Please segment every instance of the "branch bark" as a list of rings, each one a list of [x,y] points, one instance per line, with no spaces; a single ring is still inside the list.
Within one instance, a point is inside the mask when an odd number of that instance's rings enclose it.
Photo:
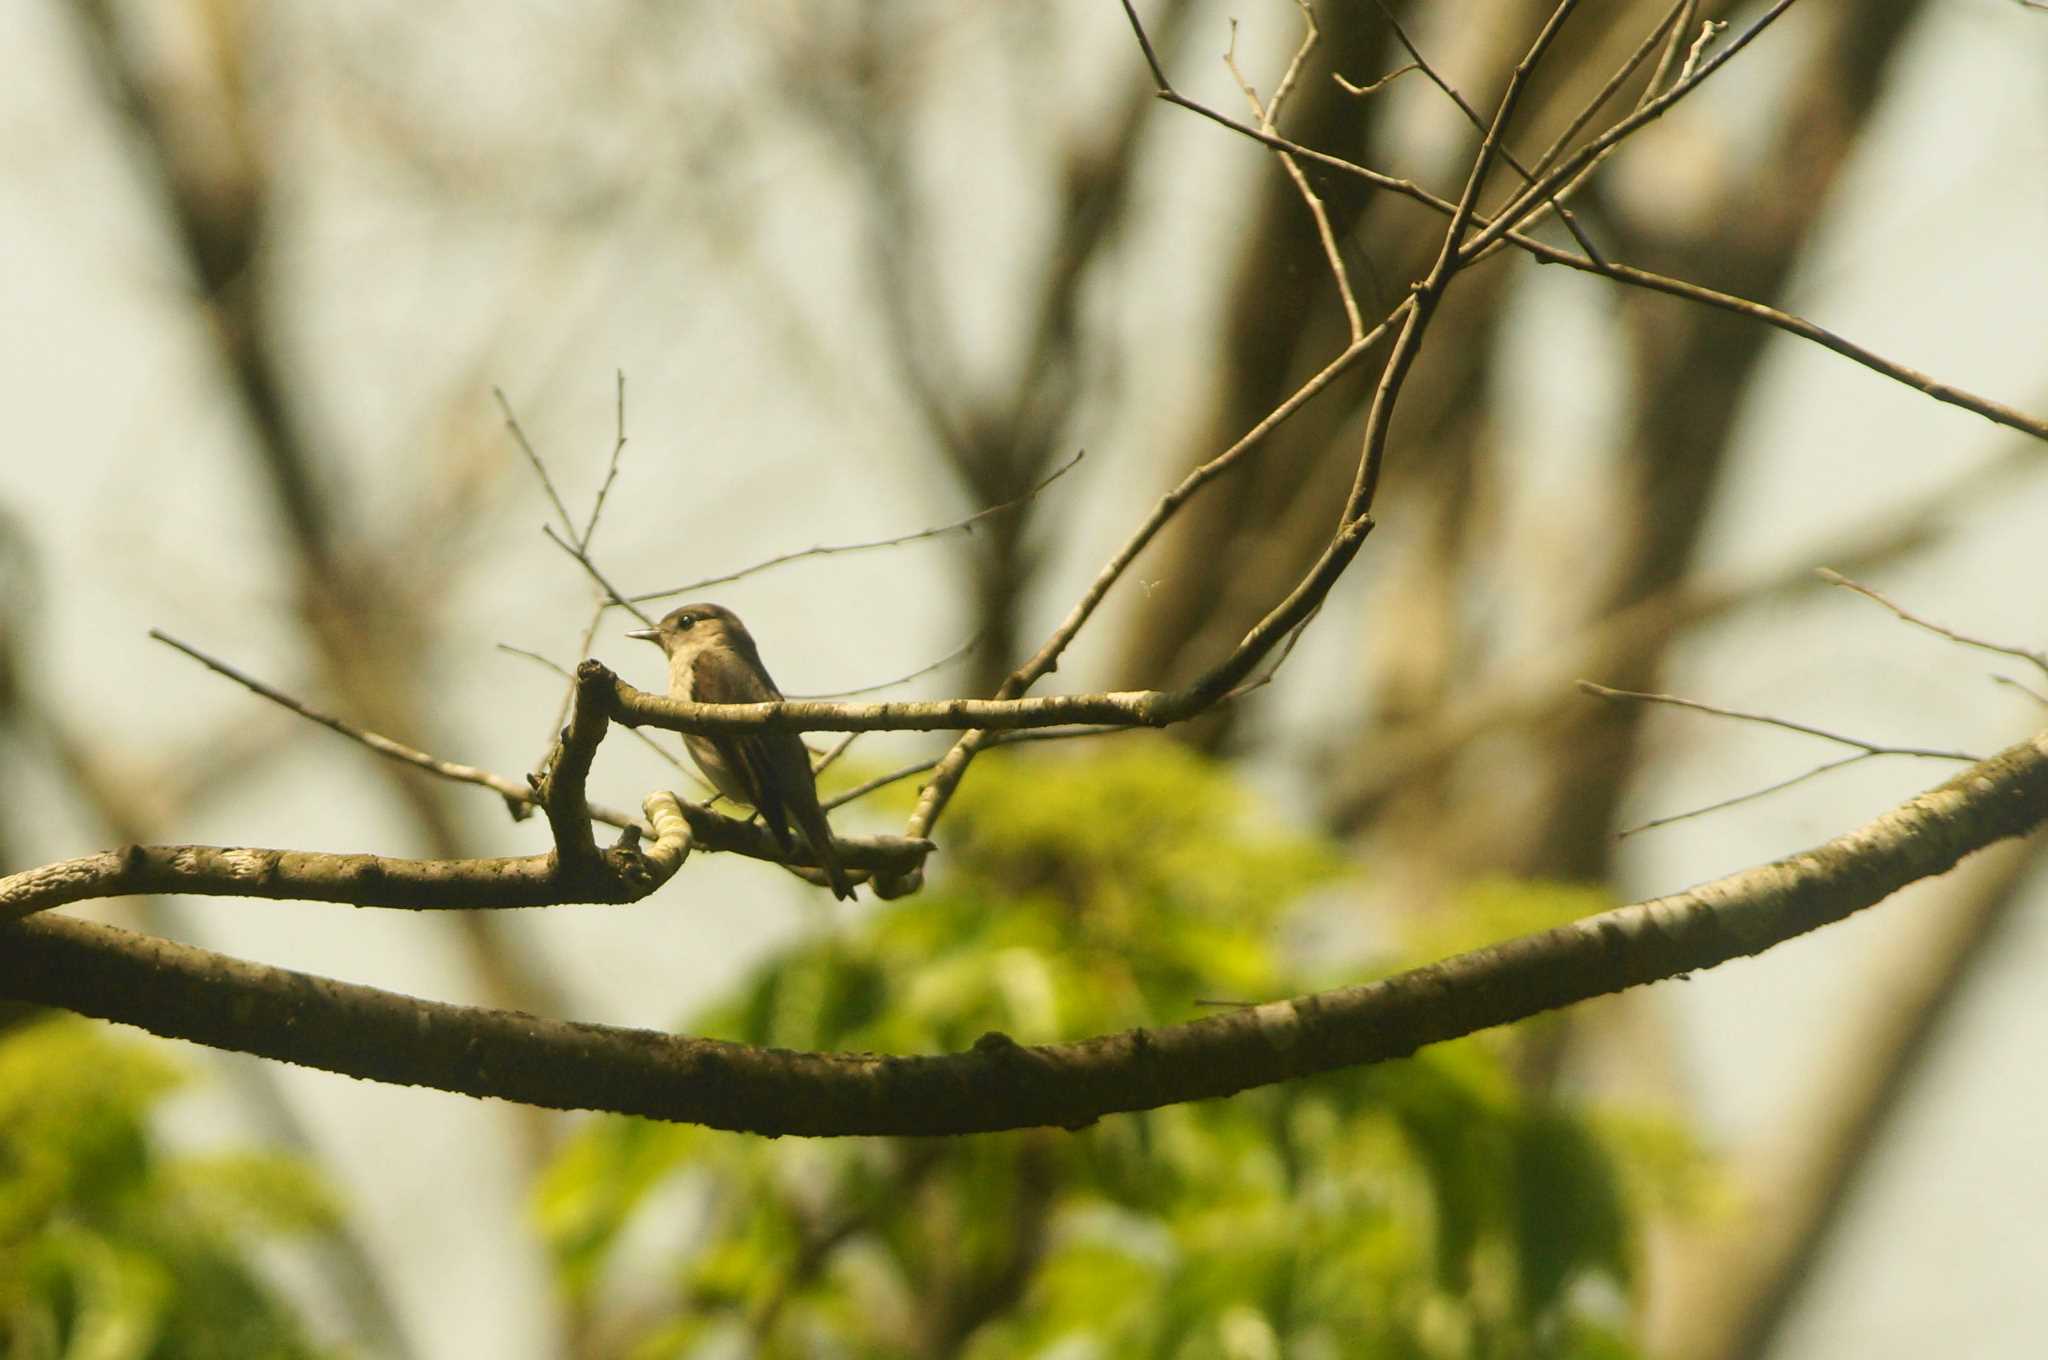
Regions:
[[[1844,918],[1994,842],[2029,833],[2048,818],[2048,731],[2016,745],[1850,833],[1787,859],[1378,981],[1159,1028],[1030,1048],[992,1032],[964,1053],[916,1057],[792,1052],[436,1003],[251,963],[64,917],[25,921],[0,929],[0,993],[203,1043],[363,1077],[562,1108],[591,1108],[773,1135],[955,1134],[1047,1125],[1081,1128],[1104,1115],[1232,1094],[1259,1085],[1412,1054],[1416,1049],[1595,996],[1711,967]]]

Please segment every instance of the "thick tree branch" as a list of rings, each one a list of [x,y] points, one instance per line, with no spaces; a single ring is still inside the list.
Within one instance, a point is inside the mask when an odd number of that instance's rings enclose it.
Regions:
[[[1378,981],[1174,1025],[1033,1048],[990,1033],[966,1053],[914,1057],[790,1052],[435,1003],[250,963],[65,917],[0,927],[0,993],[185,1039],[374,1079],[565,1108],[593,1108],[769,1134],[951,1134],[1044,1125],[1080,1128],[1104,1115],[1226,1095],[1291,1078],[1410,1055],[1418,1048],[1610,992],[1708,968],[1844,918],[2000,839],[2026,834],[2048,819],[2048,731],[2011,748],[1846,835],[1784,860]]]

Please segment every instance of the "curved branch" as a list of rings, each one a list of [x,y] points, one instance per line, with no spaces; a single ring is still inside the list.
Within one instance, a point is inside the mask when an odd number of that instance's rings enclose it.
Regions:
[[[562,1108],[592,1108],[768,1134],[951,1134],[1044,1125],[1081,1127],[1105,1115],[1224,1095],[1290,1078],[1409,1055],[1421,1047],[1613,991],[1704,969],[1846,917],[1998,840],[2028,833],[2048,819],[2048,732],[2040,733],[1853,831],[1800,855],[1372,983],[1253,1007],[1162,1028],[1029,1048],[989,1033],[965,1053],[916,1057],[792,1052],[435,1003],[250,963],[65,917],[0,927],[0,994],[136,1025],[156,1033],[363,1077]]]

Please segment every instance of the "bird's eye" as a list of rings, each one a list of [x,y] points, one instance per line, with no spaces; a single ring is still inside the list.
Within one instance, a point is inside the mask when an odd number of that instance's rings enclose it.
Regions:
[[[676,624],[679,629],[686,630],[692,627],[698,620],[694,614],[685,613],[677,616]]]

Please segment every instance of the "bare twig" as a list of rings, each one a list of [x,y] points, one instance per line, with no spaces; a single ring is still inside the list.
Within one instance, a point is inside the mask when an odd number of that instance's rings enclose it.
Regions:
[[[2048,708],[2048,695],[2034,689],[2019,680],[2000,674],[1992,676],[1993,682],[2005,685],[2018,690]]]
[[[1319,240],[1337,287],[1352,342],[1362,337],[1365,325],[1323,200],[1317,195],[1296,160],[1286,152],[1277,153],[1283,167],[1313,217]],[[1319,41],[1319,32],[1308,0],[1297,0],[1305,26],[1304,36],[1269,103],[1262,104],[1256,91],[1236,64],[1237,20],[1230,20],[1231,42],[1223,60],[1265,131],[1273,131],[1283,102],[1291,91],[1306,58]]]
[[[1691,27],[1696,14],[1698,0],[1678,0],[1673,16],[1669,19],[1659,60],[1638,103],[1638,108],[1656,97],[1670,75],[1685,34]]]
[[[634,604],[673,598],[710,586],[725,584],[783,565],[812,557],[861,552],[904,545],[957,532],[972,533],[976,524],[1026,504],[1078,465],[1085,456],[1085,450],[1077,450],[1075,455],[1018,497],[973,513],[959,520],[887,538],[832,545],[822,545],[782,553],[727,573],[700,579],[677,586],[626,597]]]
[[[1262,672],[1231,690],[1226,698],[1233,701],[1270,684],[1289,658],[1305,632],[1308,624],[1320,610],[1320,604],[1314,611],[1289,633],[1271,662]]]
[[[1776,727],[1854,748],[1859,754],[1823,763],[1793,777],[1707,805],[1650,820],[1617,832],[1617,839],[1718,811],[1773,794],[1813,778],[1873,757],[1894,755],[1975,763],[1981,758],[1959,751],[1884,745],[1768,715],[1740,711],[1670,695],[1617,690],[1580,679],[1577,687],[1583,692],[1600,698],[1660,703],[1718,716]]]
[[[813,763],[813,774],[814,778],[839,761],[862,734],[854,731],[845,735]]]
[[[1473,222],[1479,196],[1530,76],[1576,6],[1576,0],[1561,0],[1511,75],[1473,161],[1458,202],[1453,207],[1437,257],[1427,277],[1413,289],[1403,328],[1384,367],[1367,416],[1354,485],[1339,522],[1349,522],[1369,514],[1373,507],[1397,397],[1420,350],[1423,335],[1442,296],[1466,259],[1460,243]]]
[[[1657,703],[1684,708],[1712,715],[1771,726],[1851,747],[1870,755],[1892,755],[1971,762],[1979,761],[1981,757],[1957,750],[1897,746],[1875,743],[1775,716],[1730,709],[1673,695],[1615,689],[1583,679],[1576,684],[1582,692],[1599,698]]]
[[[499,406],[506,427],[529,462],[560,519],[564,533],[572,539],[576,537],[573,521],[567,508],[555,487],[543,461],[527,437],[502,389],[494,386],[491,390]]]
[[[1873,758],[1876,752],[1862,751],[1855,754],[1829,761],[1784,780],[1710,804],[1649,820],[1615,832],[1616,841],[1644,832],[1682,821],[1703,816],[1768,796],[1826,773]]]
[[[1916,499],[1911,508],[1838,541],[1796,549],[1784,563],[1759,572],[1698,577],[1669,586],[1534,652],[1513,659],[1452,697],[1429,720],[1381,733],[1337,780],[1328,815],[1336,826],[1354,826],[1361,813],[1395,788],[1467,749],[1486,732],[1547,719],[1568,699],[1576,675],[1628,669],[1683,628],[1807,588],[1813,579],[1811,561],[1835,559],[1864,566],[1886,563],[1931,545],[1942,522],[2037,460],[2029,447],[2016,447],[2003,457],[1952,477],[1946,485]]]
[[[540,662],[555,670],[568,681],[548,732],[558,732],[566,721],[574,695],[574,678],[572,673],[536,653],[501,644],[504,649]],[[576,653],[579,659],[590,654],[596,633],[610,607],[609,600],[599,599],[594,606],[590,617],[580,635]]]
[[[931,770],[941,763],[942,756],[911,763],[884,774],[873,777],[853,787],[821,801],[821,805],[827,812],[853,802],[883,788]],[[849,734],[849,740],[861,734]]]
[[[176,649],[215,672],[298,715],[350,739],[383,756],[451,781],[473,784],[496,793],[516,809],[529,811],[537,805],[531,786],[474,766],[446,761],[307,705],[298,699],[158,629],[151,628],[149,636]],[[592,819],[622,829],[643,825],[639,819],[612,809],[591,807]]]
[[[939,658],[903,675],[857,688],[841,691],[804,694],[788,694],[788,698],[802,700],[816,700],[849,698],[895,688],[953,664],[971,652],[979,643],[983,635],[978,631],[974,636]]]
[[[1544,262],[1596,274],[1622,284],[1658,292],[1749,318],[1812,342],[1941,403],[1952,405],[2037,439],[2048,440],[2048,420],[1951,385],[1885,357],[1804,318],[1765,304],[1646,270],[1590,258],[1550,245],[1515,229],[1498,238]],[[1412,183],[1250,126],[1162,86],[1160,97],[1246,138],[1401,195],[1442,214],[1454,213],[1455,205]],[[1483,219],[1488,230],[1496,219]]]
[[[1503,207],[1488,226],[1461,248],[1468,257],[1481,253],[1511,230],[1521,226],[1524,219],[1590,167],[1615,146],[1656,119],[1729,62],[1789,10],[1795,0],[1778,0],[1762,15],[1713,56],[1684,73],[1670,88],[1568,155]]]
[[[997,699],[1009,699],[1022,694],[1056,666],[1058,658],[1117,581],[1179,508],[1211,481],[1229,471],[1270,434],[1345,371],[1385,334],[1391,321],[1412,306],[1412,298],[1398,305],[1388,319],[1354,342],[1225,451],[1186,475],[1173,489],[1166,493],[1108,562],[1038,651],[998,686]],[[905,834],[925,836],[942,811],[975,755],[988,741],[988,732],[969,730],[943,757],[925,788]],[[1149,56],[1150,47],[1139,31]]]
[[[1364,85],[1357,84],[1349,80],[1340,73],[1332,73],[1332,79],[1345,93],[1354,97],[1369,96],[1376,93],[1401,76],[1419,70],[1419,66],[1411,62],[1392,71],[1376,80]]]
[[[1132,28],[1144,59],[1149,67],[1157,90],[1163,93],[1169,92],[1172,88],[1155,53],[1150,39],[1134,8],[1132,0],[1122,0],[1129,24]]]
[[[1909,611],[1882,593],[1828,568],[1819,568],[1816,573],[1826,582],[1858,593],[1881,605],[1901,620],[1961,645],[2024,660],[2048,676],[2048,653],[1995,642],[1964,634]]]
[[[716,793],[696,770],[684,764],[679,755],[637,728],[627,728],[639,741],[678,771],[695,781],[699,790],[707,797]],[[569,695],[573,698],[575,677],[573,672],[539,653],[507,643],[500,642],[495,645],[498,650],[530,660],[567,679],[570,683]],[[580,651],[587,656],[591,633],[587,631]],[[560,727],[562,719],[558,718],[556,726]]]
[[[1588,260],[1520,236],[1508,239],[1543,262],[1564,265],[1624,283],[1750,318],[1814,343],[1936,401],[1964,409],[1993,422],[2043,440],[2048,440],[2048,420],[1950,385],[1883,356],[1806,319],[1768,305],[1629,266]]]
[[[1539,174],[1545,172],[1607,102],[1658,47],[1659,43],[1676,34],[1682,22],[1681,15],[1697,0],[1676,0],[1672,7],[1602,87],[1580,110],[1534,162],[1534,171]],[[1653,96],[1660,77],[1654,73],[1647,84],[1644,101]]]
[[[1139,729],[1124,725],[1096,725],[1038,729],[1016,729],[992,733],[986,745],[991,746],[1008,746],[1083,739],[1130,733]],[[828,811],[857,800],[890,785],[932,770],[941,763],[943,755],[911,763],[884,774],[873,777],[824,801],[822,805]],[[861,734],[853,733],[817,764],[820,771],[850,741]],[[1252,686],[1245,686],[1225,697],[1225,701],[1234,699]]]
[[[1483,134],[1487,131],[1486,123],[1468,100],[1428,62],[1401,24],[1386,0],[1375,0],[1376,5],[1399,43],[1429,80],[1461,110],[1470,124]],[[1554,196],[1547,202],[1586,254],[1596,260],[1603,257],[1579,226],[1575,216]],[[1501,158],[1527,182],[1533,182],[1535,174],[1515,157],[1510,149],[1503,145],[1500,151]],[[1596,109],[1606,96],[1604,92],[1593,100],[1591,107]]]
[[[542,532],[546,536],[580,565],[604,593],[610,603],[631,613],[649,628],[655,626],[655,621],[633,601],[622,595],[595,564],[587,552],[568,539],[555,533],[552,526],[542,525]]]
[[[606,474],[597,492],[578,545],[587,552],[607,497],[619,470],[621,455],[627,443],[625,424],[625,377],[622,369],[616,372],[616,397],[615,442],[611,452]]]

